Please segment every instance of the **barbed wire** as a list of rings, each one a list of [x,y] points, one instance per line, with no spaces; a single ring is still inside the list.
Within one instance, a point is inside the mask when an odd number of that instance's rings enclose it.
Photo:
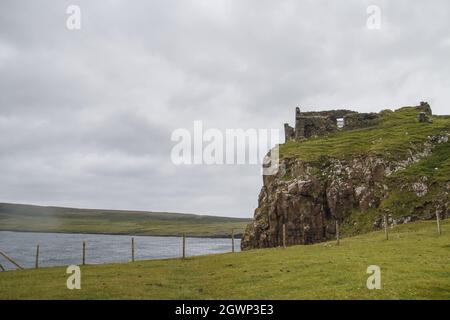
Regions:
[[[21,266],[28,268],[73,265],[113,263],[123,263],[134,261],[175,258],[186,258],[195,256],[231,252],[240,252],[240,239],[245,229],[231,229],[228,238],[218,237],[194,237],[182,234],[171,236],[139,236],[79,234],[51,234],[52,238],[48,238],[49,234],[37,233],[32,238],[28,233],[25,241],[11,245],[14,241],[0,242],[0,250],[4,250],[5,254],[13,259]],[[16,266],[6,259],[0,256],[0,271],[16,269]]]

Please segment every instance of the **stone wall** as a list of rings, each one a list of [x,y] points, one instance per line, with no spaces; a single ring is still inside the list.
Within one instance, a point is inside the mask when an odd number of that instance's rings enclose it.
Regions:
[[[337,131],[337,121],[329,117],[323,116],[301,116],[296,118],[295,135],[295,139],[309,138],[316,136],[321,136]]]
[[[376,125],[379,123],[379,114],[375,113],[353,113],[344,116],[344,129],[347,130],[351,130],[360,128],[364,128]]]
[[[417,110],[425,113],[430,116],[432,115],[432,110],[430,106],[427,102],[425,102],[421,101],[419,106],[416,107]]]
[[[335,120],[339,118],[343,118],[343,117],[348,114],[355,113],[357,112],[345,109],[339,109],[335,110],[321,111],[301,112],[296,112],[296,116],[304,116],[311,117],[315,116],[330,117],[330,118]]]
[[[290,124],[286,123],[284,124],[285,140],[286,142],[295,138],[295,132],[294,128],[289,125]]]
[[[337,124],[337,119],[343,119],[343,130],[351,130],[361,128],[365,128],[379,124],[380,114],[376,113],[360,113],[346,109],[342,109],[323,111],[301,112],[299,107],[297,106],[295,116],[295,129],[286,123],[284,126],[285,132],[285,141],[306,139],[317,136],[323,136],[340,130]],[[421,102],[421,105],[417,107],[421,111],[431,115],[431,109],[427,102]]]

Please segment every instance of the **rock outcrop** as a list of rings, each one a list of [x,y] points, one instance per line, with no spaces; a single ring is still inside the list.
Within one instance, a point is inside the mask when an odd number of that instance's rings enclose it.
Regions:
[[[294,157],[285,157],[280,160],[280,169],[276,175],[263,177],[263,185],[258,198],[258,205],[254,214],[254,221],[247,226],[241,244],[243,250],[254,248],[273,247],[282,245],[284,224],[287,245],[300,244],[308,244],[327,240],[335,237],[336,229],[336,222],[343,223],[355,212],[361,212],[389,210],[389,206],[383,206],[383,202],[393,190],[407,190],[419,197],[425,196],[431,186],[425,177],[418,177],[417,181],[411,183],[393,184],[389,177],[393,174],[429,156],[436,145],[447,142],[449,137],[447,131],[439,135],[428,137],[426,142],[412,148],[407,156],[394,159],[385,155],[361,154],[341,159],[325,156],[318,161],[307,161]],[[442,218],[448,216],[450,181],[439,197],[432,198],[427,204],[431,216],[438,209]],[[406,212],[401,218],[390,215],[390,223],[403,223],[416,219],[411,212]],[[350,116],[362,117],[364,122],[378,121],[378,115],[367,117],[351,113]],[[375,229],[381,227],[382,221],[377,217],[371,223]],[[428,107],[421,105],[421,109]]]

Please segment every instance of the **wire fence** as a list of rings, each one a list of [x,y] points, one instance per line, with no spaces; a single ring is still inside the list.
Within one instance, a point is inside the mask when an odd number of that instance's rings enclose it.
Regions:
[[[184,258],[201,255],[205,255],[240,251],[240,238],[244,230],[232,229],[228,238],[215,238],[193,237],[182,234],[177,236],[138,236],[87,234],[41,233],[0,231],[0,271],[22,268],[35,268],[55,266],[113,263],[121,263],[155,259]]]
[[[329,224],[321,226],[313,226],[309,224],[303,224],[287,223],[273,226],[269,229],[268,236],[261,237],[261,245],[264,247],[284,247],[296,245],[306,245],[330,240],[335,238],[340,240],[339,232],[339,228],[338,224]]]
[[[140,236],[77,234],[51,233],[28,233],[4,231],[0,231],[0,271],[20,268],[34,268],[54,266],[131,262],[143,260],[177,258],[187,258],[193,256],[232,252],[239,252],[241,247],[241,238],[244,230],[232,229],[229,238],[210,238],[190,237],[183,234],[178,236]],[[269,234],[258,239],[260,247],[285,247],[295,245],[304,245],[333,240],[339,245],[341,240],[341,221],[337,220],[325,225],[314,226],[307,224],[297,226],[291,223],[273,226]],[[390,230],[394,225],[390,216],[386,212],[381,217],[381,226],[384,230],[384,239],[389,240]],[[440,214],[436,213],[437,234],[442,234],[441,219]]]
[[[315,225],[311,223],[300,223],[298,224],[292,223],[279,224],[269,227],[269,232],[259,239],[259,247],[285,247],[295,245],[305,245],[333,240],[336,240],[336,245],[340,245],[342,237],[342,228],[343,222],[339,220],[329,221],[325,224],[315,221]],[[386,212],[383,212],[379,217],[379,226],[377,227],[384,229],[384,239],[389,241],[389,236],[393,229],[397,224],[394,218]],[[438,235],[442,234],[441,220],[447,216],[437,211],[435,215],[436,229]],[[411,222],[410,220],[403,223]]]

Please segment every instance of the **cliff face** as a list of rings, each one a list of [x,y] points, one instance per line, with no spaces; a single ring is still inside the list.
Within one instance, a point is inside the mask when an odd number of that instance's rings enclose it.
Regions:
[[[388,118],[392,118],[406,126],[404,132],[399,127],[391,140],[383,126],[360,131],[356,134],[361,138],[354,141],[343,132],[334,136],[318,138],[313,141],[290,142],[280,148],[281,152],[280,169],[275,176],[263,176],[263,183],[253,221],[246,229],[241,244],[243,250],[255,248],[282,246],[283,230],[285,224],[286,245],[307,244],[328,240],[335,237],[337,221],[345,233],[352,234],[374,230],[383,226],[382,217],[384,213],[388,214],[390,224],[403,223],[418,219],[431,219],[438,212],[441,218],[448,216],[450,181],[449,143],[450,121],[446,118],[439,127],[433,128],[433,124],[427,123],[427,130],[423,133],[416,115],[420,111],[416,107],[401,110],[398,114],[384,113],[385,124],[389,124]],[[405,136],[416,129],[421,135],[434,132],[419,139],[416,135],[406,140],[410,142],[405,146]],[[402,148],[396,154],[397,144],[401,144]],[[427,173],[431,166],[435,166],[431,173]],[[403,140],[396,140],[397,135]],[[323,145],[330,144],[329,148]]]

